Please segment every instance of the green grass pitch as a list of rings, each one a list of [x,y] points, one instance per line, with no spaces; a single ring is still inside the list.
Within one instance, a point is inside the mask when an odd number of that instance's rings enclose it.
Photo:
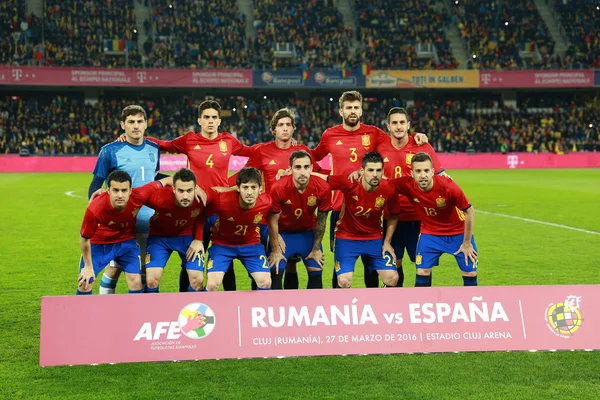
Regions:
[[[600,397],[600,352],[517,352],[329,357],[201,361],[39,368],[39,343],[40,297],[44,295],[74,295],[79,257],[78,239],[91,174],[58,174],[0,174],[1,204],[0,240],[0,399],[27,398],[95,398],[171,398],[183,396],[193,398],[316,398],[388,399],[393,398],[429,399],[435,398],[480,399],[498,398],[519,399],[561,398],[595,399]],[[480,253],[479,285],[600,284],[600,170],[504,170],[499,171],[448,171],[463,189],[477,210],[475,234]],[[444,256],[434,275],[434,286],[463,284],[451,256]],[[179,268],[174,258],[168,265],[161,286],[161,291],[176,291]],[[324,282],[327,287],[331,278],[332,255],[328,252]],[[405,259],[406,285],[414,285],[413,268]],[[238,288],[249,289],[249,283],[238,264]],[[498,215],[506,215],[557,224],[553,226]],[[357,268],[354,286],[362,286],[361,268]],[[306,274],[300,269],[301,285],[306,285]],[[94,315],[81,315],[82,325]],[[117,291],[126,292],[123,281]]]

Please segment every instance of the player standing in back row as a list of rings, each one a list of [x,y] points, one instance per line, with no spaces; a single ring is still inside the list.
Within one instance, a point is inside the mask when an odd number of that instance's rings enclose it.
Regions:
[[[147,127],[147,116],[145,111],[141,106],[131,105],[124,108],[121,113],[120,127],[125,131],[124,141],[114,142],[105,145],[101,149],[93,172],[94,176],[88,191],[89,198],[96,190],[100,189],[105,181],[108,187],[107,178],[112,171],[119,170],[127,172],[131,179],[133,188],[140,187],[155,180],[160,167],[160,152],[156,144],[144,138],[144,134]],[[143,268],[146,251],[146,244],[149,232],[149,220],[153,213],[153,209],[143,206],[137,214],[136,233],[136,239],[139,245],[142,263],[142,281],[146,280]],[[121,271],[112,261],[106,268],[100,282],[100,294],[114,294]]]
[[[251,147],[245,146],[237,139],[228,132],[219,133],[218,129],[221,123],[220,115],[221,107],[218,102],[211,100],[205,100],[198,107],[198,122],[201,127],[201,133],[190,132],[173,140],[160,140],[149,137],[148,139],[158,144],[161,151],[185,154],[188,159],[189,167],[201,182],[203,187],[228,187],[229,163],[232,155],[251,156]],[[224,290],[236,290],[235,277],[232,263],[223,280]],[[210,230],[216,221],[216,217],[206,219],[204,234],[204,247],[207,248],[210,237]],[[188,291],[189,279],[186,270],[182,269],[180,275],[180,292]]]
[[[374,151],[377,145],[389,140],[388,136],[378,127],[364,124],[360,122],[363,113],[362,104],[362,95],[357,91],[345,91],[339,99],[339,113],[342,118],[342,124],[325,130],[318,145],[313,152],[314,160],[319,161],[331,153],[331,174],[348,176],[355,171],[360,169],[362,157],[368,152]],[[340,192],[334,192],[333,201],[333,209],[330,219],[330,245],[333,252],[334,232],[342,205],[343,197]],[[367,282],[368,272],[365,268],[365,286],[370,287],[378,287],[378,282],[377,276]],[[427,143],[427,137],[422,134],[415,134],[416,143]],[[337,280],[334,269],[332,280],[332,287],[337,286]]]

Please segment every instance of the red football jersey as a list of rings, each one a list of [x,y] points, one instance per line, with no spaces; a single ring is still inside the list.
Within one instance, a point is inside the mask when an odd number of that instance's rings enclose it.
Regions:
[[[216,138],[211,140],[207,139],[200,133],[188,132],[187,134],[179,137],[171,141],[165,140],[160,140],[150,137],[148,139],[158,144],[161,151],[185,154],[188,158],[188,166],[196,175],[198,180],[202,179],[202,184],[207,187],[220,186],[228,186],[229,162],[232,155],[250,156],[250,148],[241,144],[238,139],[226,132],[218,134]]]
[[[335,231],[336,238],[356,240],[370,240],[382,238],[382,218],[384,210],[394,215],[400,213],[400,207],[397,193],[393,184],[386,180],[382,180],[378,188],[372,192],[366,191],[361,182],[350,182],[346,175],[329,176],[328,181],[332,189],[340,190],[343,194],[343,205]]]
[[[252,149],[252,153],[249,158],[245,166],[255,168],[262,172],[263,178],[263,189],[265,193],[270,193],[272,185],[277,182],[276,177],[278,172],[290,168],[289,159],[292,153],[299,150],[304,150],[312,155],[311,150],[304,145],[291,146],[287,149],[281,149],[277,147],[275,141],[264,143]],[[236,181],[237,173],[229,178],[229,186],[236,186]],[[313,158],[313,171],[318,172],[321,168]]]
[[[260,243],[260,230],[259,225],[272,206],[272,201],[269,195],[261,193],[252,209],[244,209],[240,206],[239,191],[232,191],[221,193],[217,193],[210,189],[207,189],[214,195],[214,199],[206,211],[206,215],[218,214],[218,218],[215,224],[211,229],[211,239],[213,244],[230,245],[247,245]]]
[[[177,205],[174,192],[172,187],[164,187],[154,192],[145,204],[156,211],[150,221],[150,235],[155,236],[170,237],[191,235],[194,234],[194,239],[202,241],[204,224],[206,218],[204,212],[205,206],[194,199],[192,203],[189,207],[181,207]],[[212,201],[213,191],[207,189],[207,206]]]
[[[112,206],[109,193],[105,192],[97,197],[92,202],[87,208],[83,221],[80,233],[82,237],[90,239],[92,244],[112,244],[126,241],[136,237],[136,218],[140,209],[151,195],[163,185],[159,182],[155,181],[137,188],[133,188],[128,203],[123,211],[116,211]]]
[[[410,202],[414,205],[417,215],[421,221],[421,233],[434,235],[445,236],[456,235],[464,233],[464,222],[465,216],[463,211],[467,210],[471,205],[469,201],[462,190],[452,179],[442,176],[434,176],[432,189],[426,192],[422,191],[412,177],[404,177],[389,181],[395,185],[398,192],[409,198]]]
[[[392,179],[399,178],[405,176],[411,177],[411,160],[415,153],[424,152],[431,156],[435,173],[443,172],[443,168],[433,148],[429,143],[419,146],[416,142],[413,136],[409,136],[408,144],[399,149],[393,146],[390,138],[378,144],[376,151],[378,151],[384,159],[384,174],[387,178]],[[401,211],[398,219],[401,221],[414,221],[419,219],[412,204],[407,197],[400,195]],[[388,215],[383,215],[386,220]]]
[[[280,231],[289,232],[298,232],[316,229],[316,211],[328,211],[332,209],[331,198],[331,188],[324,180],[316,177],[311,177],[307,187],[303,193],[300,193],[294,184],[292,176],[286,176],[274,184],[270,193],[273,203],[271,212],[276,213],[281,213],[279,220],[279,227]]]
[[[389,137],[382,130],[375,126],[367,125],[361,123],[359,129],[355,131],[349,131],[343,128],[343,124],[325,130],[318,146],[313,151],[313,155],[316,161],[322,160],[327,154],[331,154],[331,174],[342,175],[347,175],[361,168],[362,161],[362,157],[368,152],[374,151],[377,145]],[[336,212],[342,208],[343,197],[340,193],[334,193],[333,204],[333,208]]]

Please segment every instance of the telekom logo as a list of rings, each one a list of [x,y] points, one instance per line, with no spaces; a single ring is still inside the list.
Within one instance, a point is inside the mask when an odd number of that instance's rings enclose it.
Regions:
[[[144,82],[147,78],[147,73],[144,71],[139,71],[141,72],[137,72],[137,79],[139,83],[144,83]]]
[[[22,69],[13,69],[12,71],[12,75],[15,81],[20,81],[22,76],[23,76],[23,72]]]
[[[491,79],[491,74],[487,74],[481,74],[481,79],[484,85],[488,85]]]
[[[516,168],[519,163],[519,160],[518,155],[508,155],[507,158],[507,164],[509,167],[510,168]]]

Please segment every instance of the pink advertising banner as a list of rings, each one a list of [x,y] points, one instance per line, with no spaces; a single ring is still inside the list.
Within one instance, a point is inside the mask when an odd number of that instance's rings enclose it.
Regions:
[[[0,84],[9,85],[41,85],[74,86],[152,87],[252,87],[252,70],[204,70],[182,69],[123,69],[52,67],[22,67],[0,66]]]
[[[563,155],[547,154],[516,153],[508,154],[477,154],[471,155],[438,153],[440,159],[446,170],[465,169],[510,169],[523,168],[527,169],[538,168],[600,168],[600,153],[585,153],[581,152]],[[73,156],[55,157],[20,157],[16,155],[2,155],[0,159],[0,172],[92,172],[96,162],[96,157]],[[161,171],[174,171],[187,166],[187,157],[179,155],[166,155],[161,157]],[[242,168],[247,161],[246,157],[233,156],[230,160],[230,171],[236,171]],[[330,158],[327,157],[319,163],[324,169],[330,169]]]
[[[502,71],[498,72],[492,71],[482,71],[480,74],[480,88],[562,88],[585,87],[594,87],[594,70],[558,70],[526,71]]]
[[[529,350],[600,349],[600,314],[596,312],[600,306],[600,285],[572,286],[447,287],[429,288],[324,290],[300,291],[188,293],[182,294],[42,297],[40,365],[44,366],[132,362],[356,354]]]

